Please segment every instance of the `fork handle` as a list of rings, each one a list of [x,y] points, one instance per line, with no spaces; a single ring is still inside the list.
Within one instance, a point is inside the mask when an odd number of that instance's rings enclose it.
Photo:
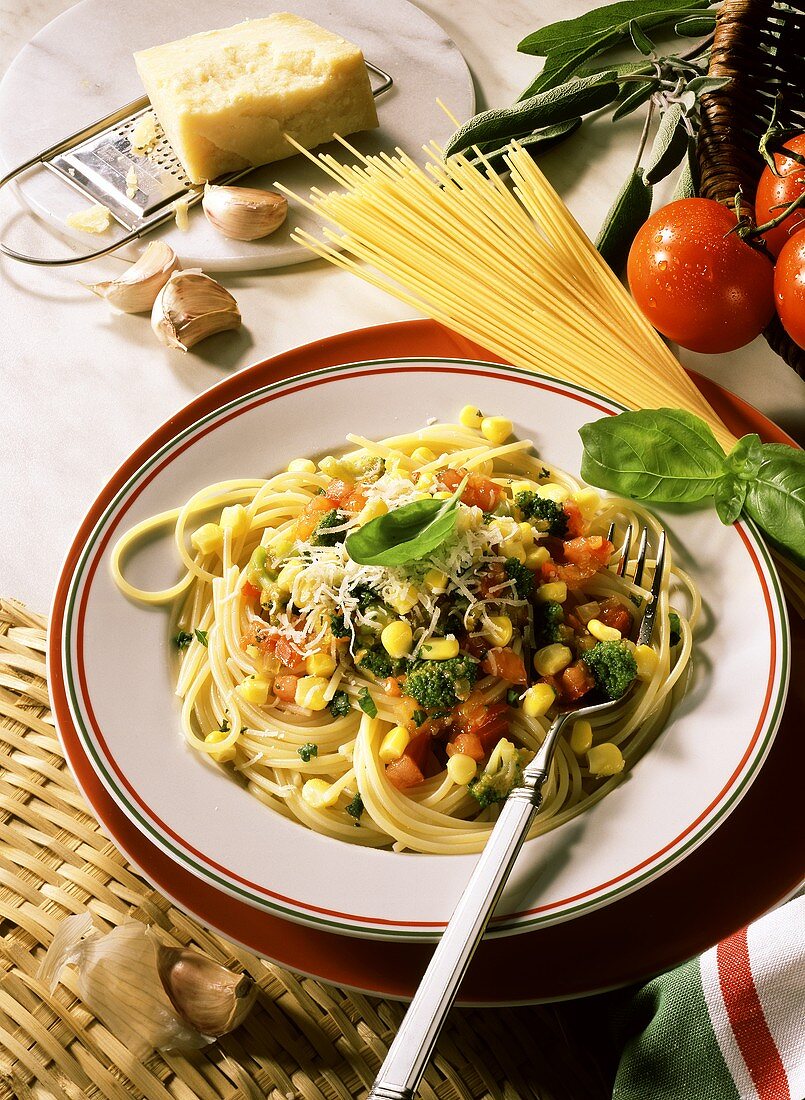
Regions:
[[[465,889],[439,942],[396,1036],[391,1045],[367,1100],[412,1100],[454,998],[510,874],[542,799],[542,788],[547,772],[530,768],[526,773],[523,785],[510,793]]]

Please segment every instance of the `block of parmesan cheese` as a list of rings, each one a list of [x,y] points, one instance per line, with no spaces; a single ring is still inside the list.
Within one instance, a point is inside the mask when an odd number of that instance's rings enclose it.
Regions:
[[[209,180],[229,171],[265,164],[293,155],[297,151],[283,138],[286,132],[307,149],[330,140],[335,132],[343,136],[379,125],[369,79],[361,50],[338,35],[291,13],[279,13],[223,29],[205,32],[135,53],[134,59],[149,98],[171,146],[194,184]]]

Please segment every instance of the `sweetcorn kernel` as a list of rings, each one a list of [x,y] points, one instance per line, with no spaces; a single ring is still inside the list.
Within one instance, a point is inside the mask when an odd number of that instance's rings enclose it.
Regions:
[[[529,523],[524,521],[519,523],[518,524],[518,528],[523,545],[528,548],[533,544],[535,535],[534,527]]]
[[[202,554],[207,554],[218,551],[221,547],[223,542],[223,532],[220,526],[214,523],[206,523],[193,532],[190,539],[192,547]]]
[[[591,747],[586,755],[590,771],[594,776],[601,777],[611,776],[619,773],[623,770],[625,763],[622,753],[616,745],[607,742]]]
[[[417,483],[417,487],[421,489],[428,490],[432,489],[437,482],[437,477],[433,472],[425,471],[418,476]]]
[[[556,697],[552,688],[546,683],[540,683],[528,688],[524,697],[522,707],[524,714],[528,717],[535,718],[544,716],[553,704]]]
[[[307,657],[305,663],[305,669],[309,676],[318,677],[331,677],[336,667],[336,662],[330,653],[322,652],[317,652]]]
[[[241,505],[233,505],[223,509],[221,514],[220,525],[222,529],[227,529],[231,530],[233,537],[237,538],[245,534],[250,528],[250,518],[246,509]]]
[[[435,461],[437,456],[435,454],[430,448],[422,446],[415,449],[411,455],[412,460],[418,465],[425,465]]]
[[[261,652],[258,646],[250,644],[246,646],[245,651],[248,656],[253,659],[257,659],[261,656]]]
[[[587,628],[592,636],[599,641],[617,641],[621,639],[622,635],[621,631],[604,623],[596,617],[587,622]]]
[[[235,745],[233,744],[219,751],[209,752],[210,757],[220,763],[228,762],[234,759],[236,754]],[[217,744],[229,737],[229,733],[219,729],[210,732],[204,737],[205,744]]]
[[[591,520],[598,510],[601,504],[601,495],[595,490],[590,488],[586,488],[577,491],[572,494],[573,499],[578,506],[584,519],[588,521]]]
[[[433,494],[433,499],[445,500],[449,499],[454,495],[446,490],[440,490]]]
[[[372,520],[384,515],[388,512],[388,507],[385,502],[380,498],[374,498],[366,503],[357,516],[357,525],[362,526]]]
[[[481,431],[484,437],[496,446],[502,445],[512,433],[513,429],[513,425],[511,421],[502,417],[484,417],[481,423]]]
[[[655,650],[651,647],[647,645],[639,645],[635,647],[634,655],[637,666],[637,675],[640,680],[647,680],[651,678],[656,671],[658,663],[658,656]]]
[[[409,623],[403,620],[397,620],[388,624],[381,633],[381,643],[392,658],[401,658],[409,654],[413,645],[413,636],[412,629]]]
[[[382,741],[378,753],[380,760],[385,764],[391,763],[402,756],[410,740],[410,735],[407,729],[401,726],[396,726],[387,732]]]
[[[584,755],[591,749],[593,740],[592,727],[590,722],[585,719],[579,719],[574,723],[570,738],[570,745],[571,749],[575,755],[580,757]]]
[[[480,410],[476,406],[466,405],[461,410],[459,416],[459,420],[462,426],[469,428],[480,429],[484,418]]]
[[[489,622],[484,631],[484,636],[491,642],[493,646],[500,647],[508,645],[513,635],[513,625],[511,620],[508,616],[502,615],[489,616]]]
[[[476,763],[470,756],[460,753],[456,753],[449,758],[447,762],[447,771],[450,778],[456,785],[465,786],[475,777],[477,769]]]
[[[539,496],[553,501],[559,504],[569,499],[571,495],[570,490],[563,486],[556,483],[548,482],[537,487],[536,491]]]
[[[262,706],[266,704],[268,696],[271,686],[269,682],[263,678],[252,675],[243,680],[237,687],[238,692],[245,702],[258,706]]]
[[[323,696],[329,681],[324,676],[308,675],[299,679],[296,686],[294,702],[298,706],[315,711],[323,711],[329,703]]]
[[[452,635],[448,635],[443,638],[433,638],[422,646],[421,653],[425,659],[434,661],[443,660],[448,660],[458,656],[459,652],[459,640]]]
[[[522,492],[530,492],[535,490],[535,483],[530,481],[520,480],[518,481],[513,481],[511,485],[511,492],[513,497],[515,497]]]
[[[404,615],[411,611],[419,599],[419,592],[415,586],[409,584],[401,587],[400,592],[395,596],[387,597],[386,602],[399,614]]]
[[[533,661],[536,672],[542,676],[555,675],[564,670],[572,661],[572,652],[569,647],[560,643],[553,643],[540,649],[535,653]]]
[[[556,602],[563,603],[566,601],[568,592],[566,582],[562,581],[556,581],[543,584],[537,588],[535,596],[538,602]]]
[[[334,790],[332,785],[319,778],[314,778],[306,781],[303,785],[301,793],[303,799],[311,808],[320,809],[332,807],[337,801],[340,793],[338,789]]]
[[[547,548],[543,546],[533,546],[527,550],[525,564],[529,569],[537,569],[550,560],[550,554]]]
[[[316,473],[316,465],[312,460],[305,458],[299,458],[293,460],[288,464],[287,471],[292,474]]]
[[[440,594],[446,591],[448,580],[447,574],[437,568],[432,568],[424,575],[424,583],[426,588],[431,592],[435,594]]]

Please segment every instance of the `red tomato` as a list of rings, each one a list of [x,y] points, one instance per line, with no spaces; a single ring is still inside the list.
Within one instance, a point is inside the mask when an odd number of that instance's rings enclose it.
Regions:
[[[477,762],[482,760],[485,754],[481,740],[477,733],[460,733],[451,741],[447,744],[446,749],[448,757],[457,754],[467,755]]]
[[[458,736],[453,738],[456,743],[459,737],[465,734],[479,740],[483,755],[488,755],[501,738],[508,734],[511,720],[511,709],[506,703],[485,704],[480,693],[475,693],[455,710],[454,728],[458,730]]]
[[[583,660],[579,660],[570,665],[561,673],[560,680],[563,697],[571,702],[580,698],[595,686],[595,681],[588,667]]]
[[[392,785],[401,790],[416,786],[422,783],[425,777],[423,772],[420,768],[409,756],[404,755],[397,760],[386,765],[385,774]]]
[[[505,494],[504,489],[488,478],[482,475],[471,474],[466,485],[461,497],[461,502],[470,507],[476,506],[487,512],[492,511],[503,498]],[[466,471],[462,470],[447,469],[439,473],[439,480],[446,491],[455,492],[466,475]]]
[[[290,674],[284,674],[276,677],[274,683],[273,689],[274,693],[279,699],[290,702],[294,702],[298,677]]]
[[[514,684],[526,684],[526,670],[522,659],[509,647],[495,647],[486,654],[481,666],[485,672]]]
[[[800,196],[805,188],[805,166],[781,152],[774,155],[776,175],[767,164],[758,183],[755,206],[755,220],[758,225],[765,224],[781,214],[783,209]],[[766,246],[773,255],[778,256],[786,242],[805,225],[805,207],[799,207],[774,228],[764,234]],[[805,157],[805,133],[792,138],[783,145],[783,148]]]
[[[261,590],[259,587],[254,585],[250,582],[246,581],[243,586],[242,591],[243,597],[247,600],[253,602],[259,597]]]
[[[404,755],[412,760],[424,774],[427,760],[431,751],[432,741],[432,737],[430,733],[426,732],[421,732],[414,735],[410,740],[404,751]]]
[[[571,537],[575,537],[583,535],[587,527],[579,507],[574,501],[565,501],[562,506],[564,512],[567,519],[568,531]]]
[[[564,558],[568,562],[580,565],[594,564],[599,568],[605,568],[608,563],[614,548],[612,543],[602,536],[578,537],[564,542]]]
[[[619,630],[624,637],[628,637],[632,629],[633,617],[630,611],[618,600],[613,597],[605,600],[601,603],[597,618],[607,626]]]
[[[382,687],[385,694],[391,697],[399,697],[401,693],[400,683],[398,679],[394,677],[388,677],[382,681]]]
[[[264,655],[274,652],[280,636],[267,625],[255,620],[253,620],[244,634],[242,639],[244,647],[250,645],[258,645]]]
[[[305,670],[305,659],[294,645],[288,638],[280,637],[276,645],[275,653],[280,662],[284,665],[287,670],[295,675],[302,675]]]
[[[787,333],[799,347],[805,349],[805,231],[801,231],[784,245],[779,255],[775,269],[774,282],[775,303],[779,317]]]
[[[654,328],[689,350],[711,353],[732,351],[745,345],[761,333],[773,315],[773,264],[759,251],[740,239],[733,231],[737,218],[728,208],[712,200],[695,198],[675,201],[653,214],[637,233],[628,257],[628,280],[633,297]]]

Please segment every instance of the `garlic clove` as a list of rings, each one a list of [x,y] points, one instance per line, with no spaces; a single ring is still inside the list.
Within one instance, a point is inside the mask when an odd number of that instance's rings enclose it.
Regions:
[[[117,311],[125,313],[139,313],[151,310],[160,291],[174,271],[179,270],[180,265],[174,250],[162,241],[155,241],[148,245],[134,264],[118,279],[94,284],[83,284],[91,291],[108,302]]]
[[[235,299],[225,288],[208,276],[197,270],[175,271],[156,297],[152,310],[151,325],[156,335],[166,346],[186,351],[196,343],[218,332],[235,329],[241,325],[241,316]]]
[[[248,241],[258,239],[273,233],[281,226],[287,217],[288,207],[287,198],[277,193],[261,189],[230,186],[217,186],[206,183],[202,203],[207,220],[223,235],[232,239]]]
[[[249,975],[234,973],[198,952],[187,949],[180,949],[157,944],[157,967],[164,989],[178,1015],[188,1024],[204,1035],[218,1037],[236,1028],[248,1014],[257,996],[257,987]]]

